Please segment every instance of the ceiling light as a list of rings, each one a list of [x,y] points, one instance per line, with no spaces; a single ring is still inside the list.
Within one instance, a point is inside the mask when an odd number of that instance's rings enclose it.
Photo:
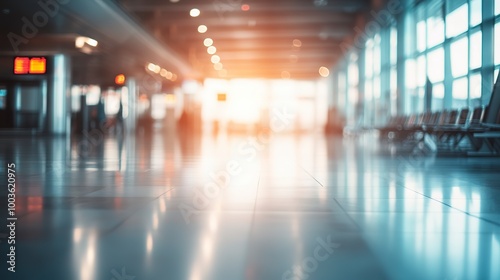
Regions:
[[[219,62],[220,63],[215,63],[214,65],[214,69],[217,70],[222,70],[223,68],[223,64]]]
[[[150,62],[147,66],[147,68],[148,70],[153,72],[156,73],[160,73],[161,69],[161,67],[155,64],[151,63]]]
[[[219,63],[220,61],[220,57],[217,55],[213,55],[211,58],[211,62],[215,64],[215,63]]]
[[[99,43],[95,40],[90,38],[87,38],[86,43],[91,46],[94,47],[96,47],[98,44]]]
[[[152,63],[149,63],[147,66],[147,68],[148,70],[153,72],[156,68],[158,66]]]
[[[166,69],[162,69],[160,70],[160,74],[162,77],[166,77],[168,72]]]
[[[281,73],[281,77],[284,79],[289,79],[291,76],[289,72],[287,71],[282,71]]]
[[[223,70],[218,71],[219,76],[222,77],[226,77],[227,75],[227,70],[225,69],[221,69]]]
[[[83,48],[85,44],[85,37],[77,37],[75,40],[75,47],[79,48]]]
[[[241,10],[244,11],[249,11],[250,10],[250,6],[248,4],[244,4],[241,6]]]
[[[328,68],[327,68],[323,66],[319,68],[319,74],[323,77],[327,77],[329,76],[329,72]]]
[[[210,38],[206,38],[204,41],[204,45],[207,47],[211,46],[212,44],[213,46],[213,40]]]
[[[170,0],[170,2],[174,3],[178,3],[180,1],[178,0]]]
[[[200,33],[204,33],[208,30],[207,26],[203,25],[200,25],[198,28],[198,32]]]
[[[90,46],[95,47],[98,45],[98,42],[95,40],[91,38],[82,36],[78,36],[75,40],[75,46],[78,48],[83,48],[85,45],[86,44]]]
[[[216,48],[215,46],[211,46],[207,48],[207,53],[212,55],[216,53]]]
[[[201,13],[199,9],[194,8],[190,10],[190,16],[193,17],[198,17],[200,14]]]
[[[298,39],[294,39],[293,42],[293,46],[296,47],[300,47],[302,46],[302,42]]]

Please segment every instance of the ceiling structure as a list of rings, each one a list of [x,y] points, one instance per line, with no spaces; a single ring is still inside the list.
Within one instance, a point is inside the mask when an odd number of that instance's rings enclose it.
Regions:
[[[178,83],[182,78],[189,77],[194,72],[187,61],[158,40],[124,10],[120,4],[113,0],[58,1],[52,0],[32,0],[27,1],[9,0],[1,0],[0,5],[0,39],[0,57],[27,56],[42,56],[63,53],[71,56],[72,63],[72,82],[76,84],[87,84],[114,85],[114,77],[120,73],[130,76],[135,76],[149,84],[152,80],[148,78],[151,73],[145,72],[145,66],[152,62],[159,64],[166,70],[171,71],[172,78],[168,79],[157,75],[152,75],[155,81],[172,84],[174,75],[181,78],[174,80]],[[77,40],[81,39],[92,40],[94,45],[84,43],[78,48]]]
[[[374,1],[368,0],[117,0],[130,15],[134,17],[162,43],[170,48],[188,62],[200,77],[218,77],[229,78],[242,77],[312,79],[320,77],[318,71],[321,66],[330,68],[342,55],[340,44],[355,33],[354,28],[359,15],[368,13]],[[221,64],[215,65],[204,43],[206,38],[211,38]],[[195,17],[190,16],[191,9],[197,9],[201,12]],[[199,25],[206,25],[206,33],[198,32]]]
[[[202,79],[206,77],[237,78],[273,78],[316,79],[320,77],[320,67],[331,68],[343,55],[344,43],[354,40],[356,27],[362,27],[367,16],[385,1],[381,0],[87,0],[83,1],[62,1],[39,27],[33,36],[29,36],[16,46],[10,40],[0,40],[0,55],[35,55],[57,53],[67,53],[73,55],[73,71],[75,83],[104,83],[118,71],[131,75],[143,72],[150,62],[180,76],[179,81],[185,78]],[[36,15],[46,12],[40,3],[60,3],[52,1],[33,1],[34,5],[25,5],[23,1],[5,0],[0,3],[0,36],[6,39],[12,33],[24,36],[26,21],[34,22]],[[86,36],[98,41],[99,45],[89,53],[84,53],[74,47],[77,36]],[[208,52],[206,38],[211,38],[212,46],[216,48],[215,54],[220,58],[220,65]],[[190,16],[191,9],[199,9],[199,15],[195,17]],[[202,24],[208,29],[203,33],[197,31]]]

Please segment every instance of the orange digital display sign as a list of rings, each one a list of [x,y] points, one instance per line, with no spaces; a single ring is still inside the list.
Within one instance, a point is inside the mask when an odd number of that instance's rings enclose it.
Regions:
[[[217,100],[220,102],[225,102],[226,100],[226,93],[218,93],[217,96]]]
[[[30,74],[45,74],[46,72],[46,59],[42,57],[35,57],[30,59],[30,65],[29,70]]]
[[[30,66],[29,58],[27,57],[16,57],[14,61],[14,74],[28,74],[29,72],[29,64]]]
[[[45,74],[46,72],[46,58],[44,57],[16,57],[14,60],[14,74]]]

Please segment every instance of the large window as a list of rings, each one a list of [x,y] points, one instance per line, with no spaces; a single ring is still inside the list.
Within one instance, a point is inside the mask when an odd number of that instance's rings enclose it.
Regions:
[[[470,26],[472,27],[477,25],[481,23],[482,19],[482,0],[471,0],[470,5]],[[488,1],[490,0],[485,0]]]
[[[495,25],[494,36],[494,56],[495,68],[494,79],[497,79],[498,75],[498,72],[500,68],[500,16],[500,0],[497,0],[495,4],[496,4],[496,8],[497,20]]]
[[[427,74],[429,79],[432,83],[441,82],[444,80],[444,57],[445,59],[444,53],[444,49],[441,47],[439,48],[429,52],[427,56],[428,61]]]
[[[451,68],[452,76],[455,78],[467,75],[468,71],[468,37],[464,37],[451,43],[450,49],[451,53]]]
[[[500,69],[500,0],[420,0],[411,1],[399,17],[395,20],[380,28],[376,35],[364,39],[363,48],[355,50],[363,55],[363,73],[358,73],[357,55],[353,61],[351,52],[345,61],[350,61],[340,70],[347,76],[345,88],[348,93],[346,103],[353,107],[351,111],[364,116],[364,124],[376,124],[379,119],[387,120],[389,116],[399,114],[418,113],[429,109],[434,111],[453,108],[474,107],[487,104],[490,98],[493,76],[496,78]],[[363,100],[358,100],[358,85],[362,85]],[[426,108],[427,94],[432,94],[430,108]],[[433,91],[426,92],[430,84]]]
[[[444,21],[442,15],[442,6],[441,1],[432,2],[432,0],[428,6],[427,13],[427,47],[432,47],[438,45],[444,41]]]
[[[433,96],[432,101],[431,108],[433,111],[437,111],[441,110],[444,106],[444,99],[445,91],[444,84],[442,83],[437,83],[433,85]]]
[[[396,26],[391,26],[389,33],[389,49],[388,47],[389,55],[389,64],[386,64],[385,61],[382,61],[383,69],[383,75],[388,75],[389,80],[386,89],[389,93],[389,95],[385,102],[387,103],[386,113],[387,115],[385,121],[387,120],[389,116],[396,116],[398,112],[397,105],[397,97],[398,93],[397,86],[397,61],[398,57],[397,48],[398,44],[397,42],[398,38],[398,34]]]
[[[450,38],[450,57],[452,84],[451,92],[452,98],[452,102],[451,107],[457,109],[468,106],[468,101],[469,83],[468,79],[469,67],[469,38],[467,33],[470,21],[469,20],[469,7],[467,1],[454,1],[453,4],[461,6],[451,6],[447,8],[450,10],[446,18],[447,37]],[[460,2],[466,2],[464,3],[460,5]]]
[[[379,112],[383,105],[381,102],[381,84],[380,80],[381,68],[381,47],[380,49],[381,36],[377,33],[374,37],[366,41],[365,48],[365,79],[364,83],[365,87],[364,94],[364,109],[363,107],[364,121],[364,125],[371,125],[380,124],[379,120],[383,118]]]
[[[454,108],[458,108],[465,107],[469,104],[467,104],[468,96],[468,81],[467,77],[462,77],[464,78],[460,78],[453,81],[452,92],[453,100],[452,107]]]
[[[479,73],[474,73],[476,74],[471,74],[470,79],[469,90],[470,96],[469,94],[470,101],[470,105],[474,107],[479,106],[482,104],[481,98],[482,94],[481,93],[482,89],[482,85],[481,74]]]
[[[348,55],[348,89],[347,96],[348,94],[347,102],[349,107],[346,114],[346,120],[348,125],[355,125],[358,120],[358,117],[360,113],[358,107],[359,102],[359,98],[358,94],[359,94],[358,88],[359,84],[359,78],[358,55],[353,52]]]
[[[495,52],[494,53],[494,57],[495,65],[499,65],[500,63],[500,22],[497,22],[495,25],[494,38],[494,48]]]
[[[423,6],[422,5],[417,8],[417,17],[416,30],[417,50],[421,52],[426,50],[427,45],[427,24],[425,18],[425,11]]]
[[[480,30],[470,35],[470,68],[472,69],[476,69],[481,67],[482,65],[482,34],[481,30]]]
[[[340,71],[338,74],[337,78],[337,82],[338,92],[337,91],[338,99],[337,97],[338,103],[338,109],[341,113],[345,113],[346,103],[347,88],[346,75],[344,71]]]
[[[454,37],[466,31],[468,27],[468,4],[464,4],[457,8],[448,14],[446,18],[446,34],[447,38]]]

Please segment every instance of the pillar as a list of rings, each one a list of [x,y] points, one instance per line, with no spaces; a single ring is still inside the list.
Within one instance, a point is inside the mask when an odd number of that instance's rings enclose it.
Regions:
[[[48,124],[47,127],[49,134],[65,134],[70,132],[69,125],[70,127],[70,86],[71,76],[70,57],[65,54],[56,54],[53,58],[50,66],[52,70],[49,76],[47,86],[48,90],[47,119]]]
[[[125,120],[125,125],[126,129],[130,132],[134,132],[136,127],[137,113],[136,109],[137,107],[137,87],[136,83],[135,78],[131,77],[127,79],[126,85],[128,92],[128,115],[126,119]]]

